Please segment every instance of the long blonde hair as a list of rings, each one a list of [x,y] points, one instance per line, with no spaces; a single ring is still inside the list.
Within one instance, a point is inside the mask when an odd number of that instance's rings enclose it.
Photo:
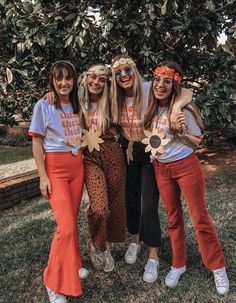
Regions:
[[[87,84],[87,76],[91,74],[95,74],[100,76],[104,76],[106,79],[104,89],[101,97],[98,101],[97,116],[97,126],[98,130],[100,130],[104,133],[106,129],[110,126],[110,106],[109,89],[108,80],[109,74],[109,70],[106,66],[101,64],[97,64],[92,66],[86,71],[81,74],[78,79],[78,95],[79,101],[82,111],[81,117],[82,121],[82,127],[89,128],[89,122],[88,120],[89,116],[88,114],[92,107],[90,101],[90,97]]]
[[[145,129],[151,129],[153,119],[156,115],[158,113],[159,105],[158,99],[155,98],[153,91],[153,83],[154,79],[153,77],[152,83],[150,87],[148,106],[147,111],[144,118],[144,125]],[[170,97],[168,108],[168,114],[169,126],[170,124],[170,115],[172,111],[173,106],[176,101],[181,94],[181,84],[173,78],[173,91],[171,96]],[[203,130],[204,126],[200,111],[194,103],[187,104],[184,108],[188,110],[193,114],[200,129]],[[182,77],[182,72],[179,65],[175,62],[168,61],[164,62],[163,62],[158,65],[159,67],[164,66],[166,66],[174,70]],[[170,132],[174,132],[171,129]]]
[[[121,114],[124,102],[125,102],[125,90],[118,85],[115,76],[115,68],[121,64],[129,64],[135,76],[134,80],[133,91],[133,100],[134,112],[136,115],[141,114],[142,107],[143,103],[143,83],[144,81],[139,72],[133,60],[129,55],[122,54],[115,57],[112,61],[111,69],[112,73],[111,86],[111,109],[112,119],[113,123],[117,124],[121,124]]]

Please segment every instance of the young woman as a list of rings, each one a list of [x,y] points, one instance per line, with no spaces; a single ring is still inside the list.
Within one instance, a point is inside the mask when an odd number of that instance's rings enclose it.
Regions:
[[[51,303],[67,303],[66,295],[73,296],[80,296],[82,292],[80,280],[80,276],[85,277],[89,273],[82,266],[78,240],[77,219],[80,203],[83,191],[84,179],[84,169],[82,155],[80,148],[81,132],[79,115],[79,105],[77,95],[77,78],[75,69],[73,65],[66,61],[58,61],[52,65],[49,80],[49,89],[54,92],[55,98],[54,104],[50,104],[45,100],[41,99],[35,105],[29,133],[32,137],[33,147],[33,153],[38,169],[40,180],[40,189],[43,196],[48,199],[56,220],[57,228],[51,246],[48,264],[44,272],[44,280]]]
[[[85,145],[85,149],[83,150],[85,167],[85,181],[90,203],[90,206],[87,213],[90,237],[90,258],[94,267],[98,269],[102,269],[106,272],[112,271],[114,267],[114,260],[110,251],[110,243],[115,242],[121,242],[125,240],[125,230],[126,226],[125,219],[125,190],[126,170],[125,161],[122,149],[115,139],[117,132],[116,128],[112,127],[111,122],[110,104],[108,86],[109,70],[103,65],[94,65],[81,75],[78,84],[78,88],[79,102],[82,109],[82,118],[84,129],[83,145]]]
[[[198,146],[201,140],[201,129],[203,126],[198,110],[193,105],[189,105],[183,110],[184,114],[180,113],[177,120],[182,130],[180,133],[171,131],[169,117],[172,108],[181,92],[180,82],[182,77],[181,69],[175,62],[164,62],[155,69],[149,100],[149,105],[147,113],[145,117],[145,129],[153,129],[146,140],[152,153],[155,158],[154,165],[158,186],[166,211],[168,217],[169,225],[168,229],[172,248],[172,264],[171,269],[166,277],[165,282],[167,286],[172,287],[177,285],[180,277],[186,270],[187,260],[184,233],[184,227],[183,214],[180,197],[181,193],[184,195],[194,226],[199,247],[203,262],[207,269],[213,271],[217,292],[224,295],[229,289],[229,283],[225,268],[225,261],[216,232],[206,207],[205,194],[205,182],[203,172],[194,151]]]
[[[150,283],[154,282],[157,278],[158,272],[158,249],[161,245],[161,232],[158,213],[158,205],[159,195],[157,187],[152,163],[150,163],[150,155],[145,152],[145,145],[141,143],[144,136],[144,117],[147,107],[150,83],[145,83],[139,73],[135,63],[132,58],[126,55],[119,55],[112,60],[112,79],[111,86],[112,112],[113,122],[121,126],[123,131],[124,138],[122,144],[127,157],[126,205],[127,223],[128,231],[131,235],[131,242],[125,255],[125,261],[129,264],[135,263],[140,249],[140,240],[149,246],[149,257],[145,269],[143,280]],[[182,106],[191,101],[192,93],[183,98],[181,102],[177,104],[176,109],[178,111],[178,106]]]

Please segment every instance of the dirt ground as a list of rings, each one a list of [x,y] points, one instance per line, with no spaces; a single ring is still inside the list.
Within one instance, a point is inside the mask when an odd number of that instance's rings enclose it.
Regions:
[[[206,174],[206,175],[210,175],[218,173],[224,168],[224,169],[235,170],[236,168],[236,147],[233,148],[224,143],[223,143],[207,148],[198,149],[197,154],[201,162],[203,168]]]

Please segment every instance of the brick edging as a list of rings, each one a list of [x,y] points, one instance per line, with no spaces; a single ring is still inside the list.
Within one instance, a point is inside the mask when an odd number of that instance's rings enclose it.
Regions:
[[[37,170],[24,173],[14,176],[6,178],[0,180],[0,210],[3,210],[12,207],[16,205],[23,200],[35,197],[40,195],[39,184],[39,179],[38,175]]]

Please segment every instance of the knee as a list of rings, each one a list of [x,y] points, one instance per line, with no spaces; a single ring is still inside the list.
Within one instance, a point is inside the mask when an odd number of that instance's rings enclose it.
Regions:
[[[143,212],[148,213],[152,213],[156,214],[158,211],[158,207],[159,199],[158,195],[153,193],[153,194],[142,199],[142,206]]]
[[[70,238],[75,236],[76,234],[77,236],[77,225],[75,222],[74,224],[68,223],[70,224],[66,224],[64,225],[58,226],[57,231],[58,236],[62,238]]]
[[[208,233],[212,231],[213,228],[214,230],[213,224],[210,218],[208,217],[202,216],[192,217],[194,225],[197,232]]]
[[[182,227],[184,223],[183,221],[183,217],[178,215],[174,215],[176,216],[169,217],[169,228],[171,229],[175,229],[180,227],[180,226]]]
[[[109,211],[106,207],[102,207],[100,208],[89,208],[88,212],[87,213],[88,217],[91,218],[95,218],[100,221],[104,220],[105,219],[109,216]]]

